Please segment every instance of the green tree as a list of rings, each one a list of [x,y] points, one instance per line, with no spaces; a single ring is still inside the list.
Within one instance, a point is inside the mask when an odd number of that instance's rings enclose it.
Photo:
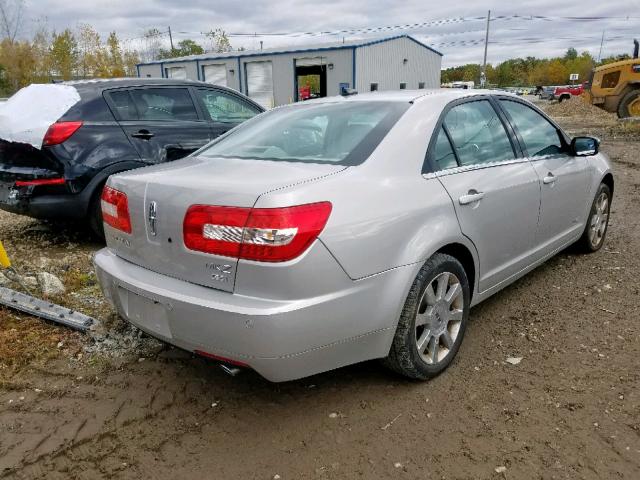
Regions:
[[[177,48],[167,50],[163,49],[160,49],[158,56],[159,59],[173,58],[192,55],[203,54],[205,50],[198,44],[194,40],[186,39],[181,41],[177,43]]]
[[[97,76],[101,77],[105,76],[105,67],[106,53],[103,47],[100,36],[96,30],[90,24],[79,24],[77,30],[79,57],[79,76],[85,78],[89,78]]]
[[[572,47],[570,47],[565,54],[564,57],[565,60],[574,60],[578,57],[578,53],[576,49]]]
[[[198,44],[193,40],[189,39],[186,39],[178,42],[178,47],[177,49],[180,55],[181,56],[196,55],[205,53],[203,47]]]
[[[110,77],[123,77],[125,73],[124,63],[119,41],[115,32],[111,32],[107,40],[107,50],[110,69]]]
[[[52,73],[64,80],[70,80],[77,74],[79,54],[78,47],[74,34],[69,29],[65,29],[62,33],[53,35],[53,41],[50,50],[50,57],[52,69]]]

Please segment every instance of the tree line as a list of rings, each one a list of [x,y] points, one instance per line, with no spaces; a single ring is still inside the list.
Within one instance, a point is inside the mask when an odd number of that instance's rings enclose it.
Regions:
[[[35,33],[29,38],[25,38],[25,0],[0,0],[0,97],[9,96],[21,88],[32,83],[47,83],[66,80],[136,76],[136,64],[147,61],[204,53],[205,51],[226,52],[232,49],[228,36],[222,29],[214,29],[205,35],[205,46],[187,38],[166,49],[166,33],[155,28],[145,31],[137,48],[124,48],[122,40],[112,31],[106,38],[102,37],[91,24],[81,23],[74,28],[67,28],[62,31],[52,31],[43,20],[36,23]]]
[[[489,85],[501,87],[561,85],[570,83],[570,75],[576,73],[580,76],[578,82],[587,81],[593,68],[597,66],[624,59],[631,58],[627,54],[605,58],[598,62],[586,51],[578,55],[576,48],[569,48],[563,57],[545,58],[543,59],[532,57],[510,59],[495,65],[487,64],[486,77]],[[473,81],[479,84],[482,68],[481,64],[468,64],[449,68],[442,71],[442,82],[447,83],[459,81]]]
[[[221,29],[213,29],[204,36],[204,45],[190,39],[182,40],[166,49],[166,37],[169,32],[151,28],[145,32],[137,49],[123,48],[123,43],[116,33],[112,32],[104,39],[90,24],[78,24],[75,29],[67,28],[60,32],[50,30],[44,22],[40,22],[30,39],[24,39],[24,24],[25,0],[0,0],[0,97],[11,95],[21,88],[32,83],[48,83],[53,81],[92,78],[110,78],[136,75],[136,64],[143,62],[211,52],[227,52],[233,50],[227,34]],[[532,57],[510,59],[495,65],[487,65],[487,80],[490,85],[503,87],[516,86],[554,85],[569,83],[569,74],[578,73],[581,82],[587,80],[594,65],[618,60],[629,56],[609,57],[597,63],[587,51],[580,54],[573,48],[569,48],[564,56],[544,59]],[[479,82],[482,67],[478,64],[468,64],[442,70],[441,82],[470,81]]]

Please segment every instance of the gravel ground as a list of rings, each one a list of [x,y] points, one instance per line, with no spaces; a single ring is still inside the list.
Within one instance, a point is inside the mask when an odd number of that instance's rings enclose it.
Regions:
[[[604,249],[589,257],[564,252],[475,309],[459,357],[445,374],[427,383],[406,382],[381,368],[373,361],[286,384],[269,384],[251,371],[231,379],[209,362],[152,341],[118,319],[100,296],[90,262],[91,253],[100,246],[78,227],[40,222],[0,213],[0,237],[26,277],[45,270],[61,278],[68,291],[54,300],[98,317],[105,328],[88,337],[0,308],[0,478],[84,479],[131,478],[329,479],[333,478],[482,479],[567,479],[640,478],[640,277],[640,129],[574,101],[545,106],[570,132],[599,135],[615,166],[616,183],[610,229]],[[517,366],[506,362],[508,357],[523,357]]]

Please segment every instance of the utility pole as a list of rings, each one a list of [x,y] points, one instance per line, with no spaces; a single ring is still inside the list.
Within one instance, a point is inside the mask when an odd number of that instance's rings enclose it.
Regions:
[[[486,75],[487,53],[489,37],[490,19],[491,12],[489,9],[487,17],[486,32],[484,50],[484,57],[483,64],[480,81],[481,87],[484,88],[486,81]]]
[[[598,64],[601,60],[601,58],[603,46],[605,34],[605,30],[603,30],[601,41],[600,49],[598,57]]]
[[[174,49],[174,46],[172,36],[171,28],[169,25],[168,30],[168,31],[170,42],[171,50],[173,53]]]

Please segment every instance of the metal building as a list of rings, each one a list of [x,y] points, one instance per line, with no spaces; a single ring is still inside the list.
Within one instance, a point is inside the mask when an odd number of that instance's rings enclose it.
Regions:
[[[310,96],[327,96],[338,95],[343,87],[364,91],[404,89],[438,88],[440,84],[441,58],[442,54],[408,35],[401,35],[392,37],[309,46],[285,47],[253,51],[239,51],[217,54],[213,53],[168,59],[136,65],[138,77],[157,77],[200,80],[209,83],[226,86],[243,92],[267,108],[300,100]]]

